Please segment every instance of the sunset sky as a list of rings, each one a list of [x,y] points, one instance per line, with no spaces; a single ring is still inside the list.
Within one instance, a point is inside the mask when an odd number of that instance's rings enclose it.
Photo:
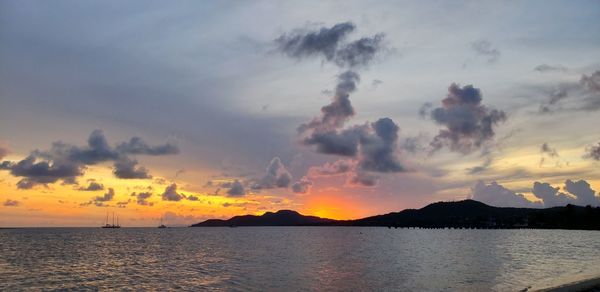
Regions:
[[[288,209],[322,217],[349,219],[425,206],[431,202],[472,198],[495,206],[546,207],[568,204],[600,206],[600,1],[432,1],[425,4],[415,1],[0,1],[0,226],[101,226],[107,213],[115,212],[123,226],[157,226],[162,216],[169,225],[186,225],[207,219]]]

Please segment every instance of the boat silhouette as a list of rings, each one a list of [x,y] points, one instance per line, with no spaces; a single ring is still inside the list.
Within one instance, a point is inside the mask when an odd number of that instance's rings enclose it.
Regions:
[[[160,221],[160,226],[159,224],[158,228],[167,228],[167,226],[163,224],[163,221],[161,216]]]
[[[105,225],[102,226],[102,228],[121,228],[121,227],[118,222],[118,217],[117,215],[117,220],[115,225],[115,215],[113,211],[112,218],[112,224],[109,224],[108,221],[108,211],[106,215]]]

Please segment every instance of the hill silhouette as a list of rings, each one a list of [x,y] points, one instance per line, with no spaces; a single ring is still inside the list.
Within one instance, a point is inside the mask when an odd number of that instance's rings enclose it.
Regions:
[[[589,206],[584,207],[571,205],[542,209],[495,207],[473,200],[465,200],[454,202],[439,202],[428,205],[420,209],[411,209],[353,220],[336,220],[302,215],[297,212],[289,210],[282,210],[274,213],[268,212],[260,216],[251,215],[235,216],[228,220],[212,219],[192,225],[192,227],[241,226],[369,226],[392,227],[443,228],[528,228],[551,229],[575,229],[600,230],[600,207],[593,208]]]

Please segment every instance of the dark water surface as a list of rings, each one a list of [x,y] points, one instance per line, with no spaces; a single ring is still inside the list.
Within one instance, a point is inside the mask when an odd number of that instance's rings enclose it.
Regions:
[[[313,291],[317,290],[338,291],[390,290],[469,291],[514,291],[531,286],[535,288],[551,286],[576,279],[600,275],[600,231],[534,230],[424,230],[350,227],[242,227],[236,228],[123,228],[119,229],[75,228],[13,229],[0,230],[0,290],[9,291],[27,288],[38,290],[67,289],[156,289],[264,291]]]

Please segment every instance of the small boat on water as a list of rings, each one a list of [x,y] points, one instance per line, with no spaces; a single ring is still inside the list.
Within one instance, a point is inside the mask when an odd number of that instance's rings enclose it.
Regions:
[[[121,228],[121,227],[118,222],[118,217],[117,215],[117,220],[115,225],[115,215],[113,211],[112,218],[112,224],[109,224],[108,221],[108,211],[106,215],[105,225],[102,226],[102,228]]]
[[[158,228],[167,228],[167,226],[163,224],[162,220],[162,216],[160,220],[160,226],[159,224]]]

